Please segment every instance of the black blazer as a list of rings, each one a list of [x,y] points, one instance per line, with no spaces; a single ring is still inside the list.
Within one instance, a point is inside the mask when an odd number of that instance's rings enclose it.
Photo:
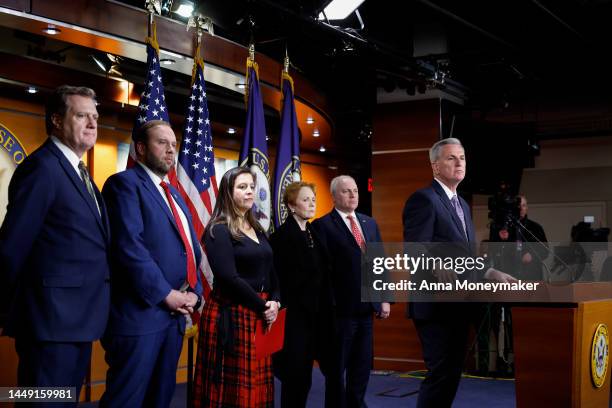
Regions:
[[[332,209],[330,213],[314,221],[312,226],[319,234],[328,252],[332,256],[331,260],[332,272],[332,282],[336,304],[337,315],[345,317],[353,317],[374,311],[380,312],[380,302],[361,303],[361,269],[363,260],[362,253],[353,236],[336,210]],[[367,215],[356,213],[356,217],[361,227],[366,242],[382,242],[381,236],[376,221]]]
[[[275,267],[280,286],[282,306],[287,306],[292,313],[298,312],[310,314],[316,311],[318,306],[333,306],[334,302],[330,278],[329,257],[317,232],[308,224],[315,246],[319,249],[318,254],[319,259],[316,265],[319,271],[313,271],[308,267],[317,261],[306,259],[309,250],[308,245],[296,220],[290,215],[287,219],[270,237],[270,243],[273,249]],[[320,278],[317,283],[312,277],[314,273],[320,273]]]
[[[403,212],[403,223],[404,241],[411,243],[430,243],[443,242],[452,243],[453,247],[465,256],[474,256],[476,252],[475,233],[469,206],[463,198],[459,197],[459,201],[463,210],[467,232],[467,237],[463,230],[461,222],[444,190],[437,181],[433,180],[431,185],[412,194],[406,202]],[[425,303],[414,302],[409,304],[409,315],[414,318],[421,319],[453,319],[458,315],[466,312],[467,305],[452,303]]]

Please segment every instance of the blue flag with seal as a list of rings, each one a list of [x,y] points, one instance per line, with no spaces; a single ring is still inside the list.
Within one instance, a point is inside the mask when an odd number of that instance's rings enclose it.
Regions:
[[[265,231],[268,231],[271,225],[271,200],[269,180],[270,176],[263,104],[259,88],[257,64],[250,56],[247,60],[247,92],[246,96],[247,114],[244,136],[241,147],[239,159],[240,166],[249,166],[257,176],[254,203],[252,212]]]
[[[301,177],[300,157],[299,142],[299,128],[297,122],[293,93],[293,81],[288,72],[283,71],[281,79],[282,94],[281,107],[281,120],[280,133],[274,172],[273,206],[274,214],[274,225],[278,228],[286,219],[288,215],[288,211],[282,200],[286,186],[290,183],[300,181]]]

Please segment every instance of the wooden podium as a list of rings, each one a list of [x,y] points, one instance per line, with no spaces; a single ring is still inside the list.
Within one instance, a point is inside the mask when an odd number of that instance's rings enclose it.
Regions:
[[[512,308],[515,361],[516,395],[517,408],[543,407],[608,408],[610,397],[610,363],[605,374],[605,381],[599,389],[595,387],[591,377],[591,352],[594,335],[599,324],[606,324],[608,329],[612,334],[612,299],[609,295],[611,287],[609,282],[573,284],[573,302],[526,305]]]

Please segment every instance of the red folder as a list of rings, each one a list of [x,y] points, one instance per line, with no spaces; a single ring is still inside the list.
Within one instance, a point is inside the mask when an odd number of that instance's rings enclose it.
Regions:
[[[283,346],[284,340],[286,308],[284,308],[279,310],[277,318],[269,330],[263,321],[257,322],[255,334],[255,355],[256,359],[261,359],[281,350]]]

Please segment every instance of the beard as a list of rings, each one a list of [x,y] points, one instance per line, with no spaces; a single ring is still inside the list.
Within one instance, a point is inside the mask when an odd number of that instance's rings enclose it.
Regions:
[[[147,150],[145,157],[145,165],[154,172],[154,173],[162,178],[167,175],[173,164],[169,164],[164,160],[160,159],[155,156],[149,151]]]

